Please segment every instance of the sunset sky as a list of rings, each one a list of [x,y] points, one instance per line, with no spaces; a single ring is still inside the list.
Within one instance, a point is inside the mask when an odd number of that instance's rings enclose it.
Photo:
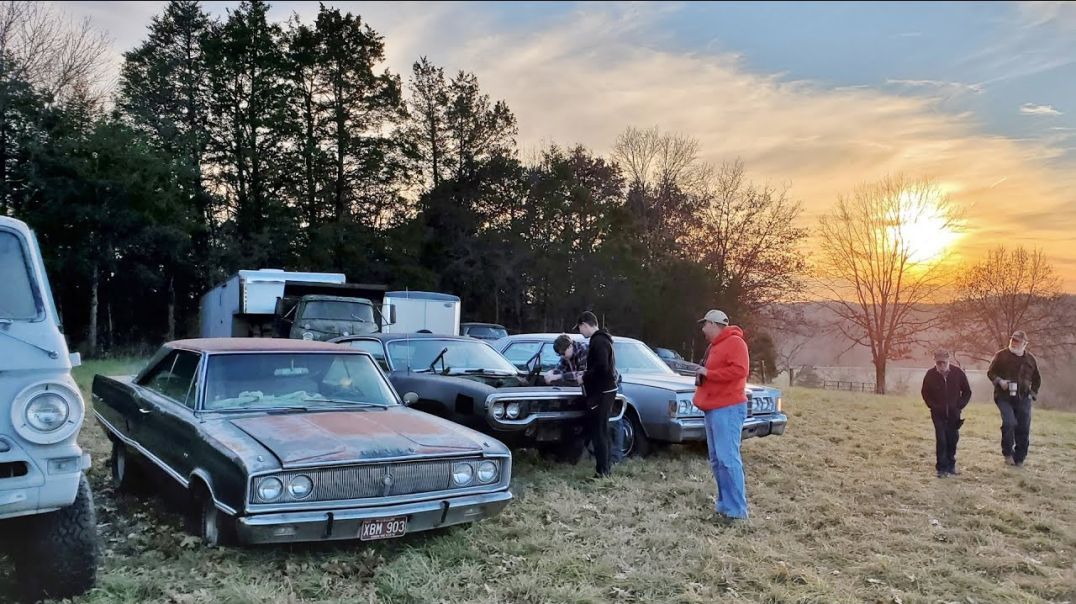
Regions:
[[[854,184],[896,173],[933,178],[965,208],[967,220],[956,252],[970,258],[999,243],[1042,247],[1063,277],[1069,292],[1076,288],[1076,106],[1076,3],[826,4],[801,3],[685,4],[399,4],[326,2],[362,15],[387,41],[388,68],[407,77],[412,62],[423,54],[450,70],[473,70],[491,96],[505,99],[519,120],[521,149],[525,155],[548,143],[579,144],[607,153],[617,134],[629,125],[681,132],[698,137],[706,159],[716,163],[741,157],[753,179],[789,186],[793,197],[804,201],[807,225]],[[89,17],[113,37],[117,57],[143,39],[147,24],[164,2],[58,2],[69,14]],[[317,12],[317,3],[273,2],[273,18],[282,21],[295,11],[306,18]],[[222,16],[235,2],[205,2],[208,11]]]

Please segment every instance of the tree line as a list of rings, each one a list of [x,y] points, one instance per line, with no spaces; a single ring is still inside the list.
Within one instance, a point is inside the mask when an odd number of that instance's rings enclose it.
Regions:
[[[750,325],[768,305],[803,287],[805,229],[796,226],[801,206],[779,189],[752,183],[739,161],[715,166],[702,161],[698,142],[689,136],[626,126],[607,157],[578,144],[550,145],[525,162],[517,149],[517,119],[506,102],[489,97],[473,72],[448,72],[429,57],[418,57],[408,75],[383,68],[386,40],[358,15],[322,5],[313,21],[271,21],[266,2],[249,1],[215,19],[195,0],[173,0],[154,18],[141,44],[125,53],[118,83],[110,95],[97,88],[107,44],[85,24],[71,24],[47,4],[6,3],[0,13],[0,212],[27,220],[38,232],[70,340],[92,355],[196,333],[199,295],[237,269],[269,267],[346,273],[350,280],[459,294],[465,319],[497,322],[519,331],[568,329],[578,312],[593,308],[617,332],[700,355],[694,320],[710,307],[720,307]],[[62,79],[50,57],[77,57]],[[82,32],[82,45],[71,49],[72,32]]]

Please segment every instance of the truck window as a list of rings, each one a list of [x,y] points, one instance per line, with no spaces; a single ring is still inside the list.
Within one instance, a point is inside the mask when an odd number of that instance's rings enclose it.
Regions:
[[[21,320],[33,320],[39,318],[43,310],[42,303],[33,279],[29,261],[19,237],[14,233],[7,231],[0,231],[0,282],[5,285],[0,290],[0,319]]]
[[[328,300],[314,300],[306,303],[301,319],[315,319],[339,321],[355,321],[371,323],[375,321],[372,305],[362,303]]]

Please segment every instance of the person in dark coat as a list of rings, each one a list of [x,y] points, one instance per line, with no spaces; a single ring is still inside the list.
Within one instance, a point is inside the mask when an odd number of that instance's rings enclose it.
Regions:
[[[596,476],[600,478],[611,475],[611,443],[609,422],[618,389],[616,365],[612,336],[606,330],[600,329],[596,314],[586,311],[577,320],[577,328],[582,335],[589,340],[586,368],[582,380],[582,384],[588,416],[587,429],[590,438],[594,445],[594,453],[596,461]]]
[[[958,367],[950,364],[950,354],[946,351],[938,351],[934,353],[935,366],[928,370],[924,378],[921,391],[924,402],[929,409],[935,430],[936,442],[936,469],[938,478],[961,474],[956,466],[956,451],[959,438],[959,430],[963,423],[962,412],[970,400],[972,392],[966,374]]]
[[[1035,357],[1026,350],[1029,342],[1025,332],[1018,330],[1012,334],[1009,346],[995,353],[986,375],[994,385],[994,399],[1002,417],[1001,436],[1002,453],[1008,465],[1022,466],[1028,454],[1029,445],[1032,402],[1037,399],[1041,383],[1041,378]]]

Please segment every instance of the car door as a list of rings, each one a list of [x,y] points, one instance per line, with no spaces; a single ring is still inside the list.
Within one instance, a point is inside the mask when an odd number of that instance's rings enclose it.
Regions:
[[[196,460],[191,457],[197,431],[194,415],[198,393],[198,371],[202,361],[202,355],[193,351],[177,350],[169,354],[152,372],[148,373],[140,383],[138,402],[142,416],[138,440],[164,465],[163,469],[177,479],[185,481],[189,477]]]

